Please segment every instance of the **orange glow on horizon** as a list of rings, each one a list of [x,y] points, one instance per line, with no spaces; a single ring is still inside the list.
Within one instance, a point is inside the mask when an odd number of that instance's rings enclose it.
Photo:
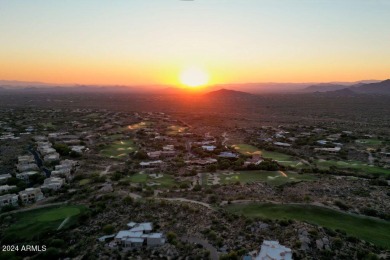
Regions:
[[[184,85],[191,88],[195,88],[204,86],[209,83],[209,75],[203,70],[199,68],[195,67],[189,67],[191,68],[187,68],[180,73],[180,82]]]

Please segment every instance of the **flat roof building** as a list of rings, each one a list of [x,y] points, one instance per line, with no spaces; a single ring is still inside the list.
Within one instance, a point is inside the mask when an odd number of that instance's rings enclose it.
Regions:
[[[280,245],[278,241],[271,241],[265,240],[261,246],[261,249],[259,255],[255,257],[255,260],[292,260],[292,250],[282,245]]]

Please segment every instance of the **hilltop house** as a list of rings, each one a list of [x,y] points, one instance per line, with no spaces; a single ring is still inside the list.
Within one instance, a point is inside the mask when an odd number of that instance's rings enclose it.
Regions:
[[[278,241],[271,241],[265,240],[262,245],[261,248],[259,255],[258,255],[253,259],[258,260],[292,260],[292,250],[282,245],[280,245]]]
[[[151,247],[160,246],[165,244],[165,236],[161,233],[150,233],[153,229],[153,224],[149,222],[143,223],[139,223],[131,222],[126,225],[131,229],[119,231],[117,235],[115,236],[115,240],[116,244],[119,244],[123,246],[127,249],[131,249],[143,247],[141,246],[145,245]]]

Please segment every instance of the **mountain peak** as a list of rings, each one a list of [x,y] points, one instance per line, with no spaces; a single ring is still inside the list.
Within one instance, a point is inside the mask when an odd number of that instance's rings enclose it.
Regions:
[[[224,88],[221,88],[221,89],[214,91],[209,92],[204,95],[211,96],[246,96],[252,96],[254,95],[246,92],[245,92],[233,90],[228,89]]]

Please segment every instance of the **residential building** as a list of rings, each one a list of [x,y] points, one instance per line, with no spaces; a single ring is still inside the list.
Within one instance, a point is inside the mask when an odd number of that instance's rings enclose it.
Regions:
[[[37,150],[38,152],[39,150],[40,154],[44,156],[48,154],[55,153],[56,151],[53,147],[52,149],[52,144],[50,142],[46,142],[47,141],[43,142],[37,142],[38,145]]]
[[[161,155],[161,151],[154,151],[152,152],[148,152],[147,154],[150,159],[158,159]]]
[[[28,182],[31,176],[38,174],[38,172],[36,171],[25,171],[27,172],[18,173],[16,174],[16,178],[23,180],[27,182]]]
[[[282,147],[290,147],[291,145],[291,144],[280,142],[274,142],[274,145]]]
[[[29,204],[43,199],[44,197],[42,192],[40,188],[28,188],[23,191],[20,191],[19,193],[19,197],[21,201],[25,204]]]
[[[222,158],[238,158],[239,156],[237,154],[230,152],[221,152],[218,156]]]
[[[151,247],[160,246],[165,244],[165,238],[163,233],[152,233],[153,227],[152,223],[148,222],[144,223],[139,223],[131,222],[126,225],[131,229],[119,231],[115,238],[116,243],[121,245],[128,249],[133,249],[142,247],[144,245]]]
[[[282,245],[280,245],[278,241],[271,241],[265,240],[262,245],[261,248],[259,255],[255,257],[255,260],[292,260],[292,250]]]
[[[248,159],[244,162],[244,166],[247,166],[251,164],[257,165],[261,163],[263,160],[263,158],[259,155],[252,155],[252,158]]]
[[[314,148],[314,150],[315,152],[320,151],[332,153],[337,153],[342,149],[339,147],[335,147],[333,148]]]
[[[34,157],[31,155],[24,155],[22,156],[18,156],[18,164],[26,164],[35,163]]]
[[[41,189],[46,189],[57,190],[61,188],[64,185],[65,181],[64,179],[57,177],[50,177],[45,179],[43,185],[42,184]]]
[[[43,159],[46,162],[52,162],[57,161],[61,158],[60,157],[59,153],[55,152],[47,154],[46,154]]]
[[[216,146],[212,145],[204,145],[202,146],[203,150],[210,151],[214,151],[216,148]]]
[[[30,171],[34,171],[39,169],[37,165],[38,164],[32,163],[28,164],[17,164],[16,166],[18,171],[21,172]]]
[[[6,194],[1,196],[0,197],[0,208],[4,206],[12,205],[13,206],[18,206],[18,195],[14,194]]]
[[[155,160],[157,161],[140,162],[140,166],[143,168],[147,168],[159,166],[164,162],[160,160]]]
[[[12,177],[12,175],[10,174],[1,174],[0,177],[0,183],[5,183],[8,179]]]
[[[216,163],[218,162],[218,160],[213,158],[206,158],[204,159],[200,159],[196,160],[186,161],[186,163],[198,165],[203,166]]]
[[[12,186],[8,185],[1,185],[0,188],[0,193],[7,192],[10,190],[17,188],[15,185],[10,185]]]
[[[174,151],[174,145],[165,145],[163,148],[164,151]]]
[[[161,156],[165,158],[166,157],[172,157],[176,156],[176,151],[162,151],[161,154]]]
[[[75,152],[80,154],[84,152],[82,151],[84,151],[86,147],[85,146],[77,145],[73,145],[75,146],[71,146],[71,151]]]

